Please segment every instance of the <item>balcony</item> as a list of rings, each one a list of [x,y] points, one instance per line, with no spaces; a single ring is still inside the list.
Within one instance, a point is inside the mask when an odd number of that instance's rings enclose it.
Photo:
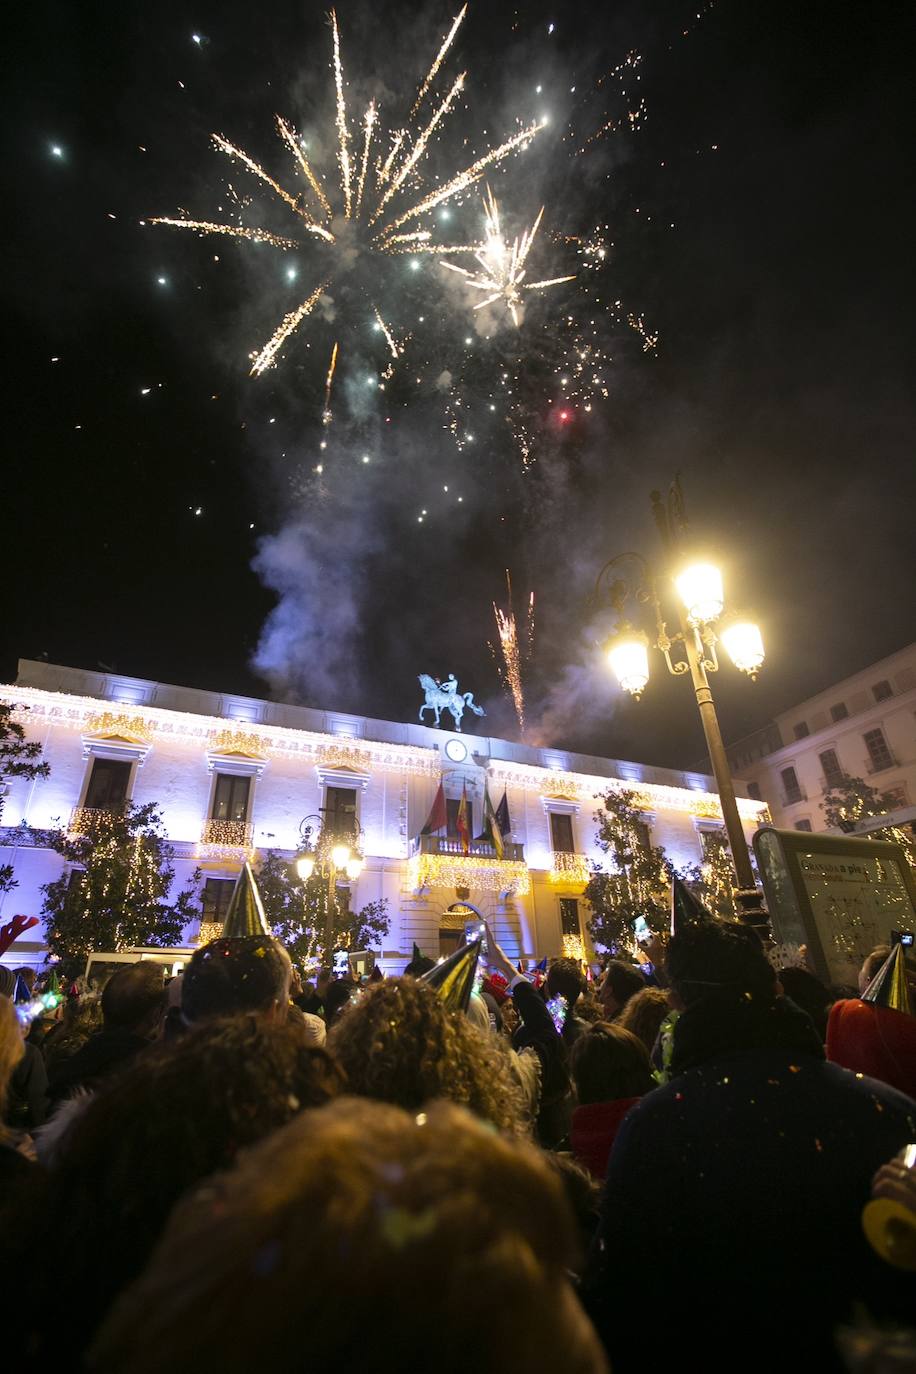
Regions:
[[[504,844],[502,859],[498,858],[494,845],[481,840],[470,840],[466,854],[461,839],[431,835],[421,835],[411,843],[407,882],[414,891],[423,888],[465,888],[471,891],[486,891],[522,895],[530,891],[530,881],[522,844]]]
[[[82,836],[97,837],[111,827],[112,823],[124,812],[124,804],[106,808],[90,807],[76,807],[72,810],[67,829],[68,835],[72,837]]]
[[[200,842],[198,846],[198,858],[243,863],[251,857],[253,850],[253,826],[248,822],[211,818],[204,823]]]
[[[560,884],[583,886],[588,883],[591,873],[588,859],[584,854],[562,851],[553,851],[553,862],[549,877],[552,884]]]
[[[790,806],[807,800],[807,792],[800,787],[783,790],[781,799],[783,807]]]
[[[894,756],[889,751],[885,751],[882,755],[870,758],[866,760],[866,770],[869,775],[873,775],[898,766],[898,762]]]

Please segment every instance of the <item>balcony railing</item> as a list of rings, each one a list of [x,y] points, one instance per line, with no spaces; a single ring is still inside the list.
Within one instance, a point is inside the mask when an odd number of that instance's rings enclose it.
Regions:
[[[72,836],[94,836],[109,828],[115,819],[124,813],[124,803],[107,808],[89,807],[76,807],[72,810],[68,827],[68,833]]]
[[[588,859],[584,854],[564,851],[554,851],[552,867],[550,873],[550,882],[556,884],[586,885],[591,875]]]
[[[460,888],[522,894],[530,891],[530,881],[522,844],[505,843],[502,859],[498,858],[495,847],[484,840],[470,840],[466,854],[461,839],[422,834],[412,841],[408,870],[408,885],[415,890],[425,887]]]
[[[897,760],[888,750],[886,755],[878,759],[870,758],[866,760],[866,770],[869,775],[873,775],[891,768],[897,766]]]
[[[248,858],[253,848],[253,826],[248,822],[223,819],[215,819],[211,818],[204,823],[199,848],[199,856],[203,858]]]
[[[807,800],[807,792],[803,789],[799,787],[797,788],[784,790],[782,794],[782,802],[783,806],[789,806]]]

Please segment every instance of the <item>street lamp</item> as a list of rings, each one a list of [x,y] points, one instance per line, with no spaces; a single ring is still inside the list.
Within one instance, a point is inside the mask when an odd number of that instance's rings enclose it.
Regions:
[[[652,509],[665,552],[666,573],[678,595],[678,631],[669,636],[659,597],[657,577],[651,565],[637,552],[625,552],[609,560],[598,575],[595,591],[596,604],[610,604],[618,616],[617,628],[605,652],[622,689],[638,699],[649,681],[649,637],[624,617],[625,604],[632,599],[639,605],[651,604],[655,617],[654,647],[660,651],[672,676],[691,675],[738,882],[736,898],[741,914],[753,923],[762,923],[764,918],[707,674],[719,670],[716,644],[721,641],[735,666],[754,680],[765,658],[760,628],[747,616],[730,615],[715,633],[725,605],[722,572],[708,557],[690,558],[686,515],[680,484],[676,479],[664,501],[660,492],[651,493]],[[671,657],[676,645],[683,649],[684,657]]]
[[[294,861],[297,874],[303,882],[308,882],[315,873],[328,883],[328,900],[325,933],[325,956],[329,958],[333,934],[333,916],[336,905],[336,884],[338,875],[344,872],[351,882],[357,881],[365,862],[359,846],[362,828],[353,816],[350,823],[351,833],[349,841],[339,833],[339,817],[330,831],[326,829],[321,814],[315,813],[304,818],[299,827],[300,849]],[[314,847],[310,844],[313,831],[316,835]]]

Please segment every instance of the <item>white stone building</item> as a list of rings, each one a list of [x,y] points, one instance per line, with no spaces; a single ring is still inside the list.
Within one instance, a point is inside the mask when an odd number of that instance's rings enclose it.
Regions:
[[[352,910],[384,896],[392,919],[382,956],[385,970],[398,972],[416,944],[430,956],[451,951],[469,918],[465,901],[492,921],[497,938],[512,958],[554,956],[582,939],[587,912],[581,896],[590,861],[602,858],[594,842],[596,797],[613,786],[636,789],[651,836],[678,866],[701,859],[704,833],[723,825],[710,777],[533,747],[485,736],[276,703],[22,660],[16,684],[0,688],[0,698],[27,709],[21,715],[29,737],[40,741],[51,776],[31,782],[11,777],[4,786],[0,863],[12,862],[18,887],[0,898],[0,925],[17,912],[40,915],[42,884],[61,875],[63,861],[20,827],[85,827],[94,813],[129,801],[158,803],[175,853],[176,887],[183,887],[196,866],[202,870],[202,919],[219,921],[243,859],[272,848],[295,855],[302,818],[320,812],[327,823],[356,816],[365,866],[348,895]],[[485,785],[495,807],[506,792],[511,826],[502,860],[488,842],[474,841],[465,857],[454,826],[463,787],[471,809],[471,837],[482,833]],[[449,834],[420,837],[441,781],[448,801]],[[38,926],[15,945],[5,961],[40,963],[45,949]],[[742,797],[738,805],[749,837],[766,816],[764,804]],[[199,934],[197,922],[184,933],[190,944]]]
[[[747,794],[766,801],[778,828],[818,831],[827,829],[820,803],[826,791],[846,776],[861,777],[890,799],[888,815],[896,824],[916,820],[916,644],[912,644],[776,716],[772,724],[729,747],[727,751],[733,775],[744,780]]]

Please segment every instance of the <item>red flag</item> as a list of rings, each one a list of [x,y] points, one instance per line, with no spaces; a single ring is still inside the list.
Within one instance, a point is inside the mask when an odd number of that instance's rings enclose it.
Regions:
[[[468,817],[468,805],[466,791],[466,784],[463,784],[462,795],[457,814],[457,831],[461,840],[463,853],[468,856],[470,849],[470,833]]]
[[[447,811],[443,785],[440,781],[430,814],[421,832],[422,835],[429,835],[447,826]]]

